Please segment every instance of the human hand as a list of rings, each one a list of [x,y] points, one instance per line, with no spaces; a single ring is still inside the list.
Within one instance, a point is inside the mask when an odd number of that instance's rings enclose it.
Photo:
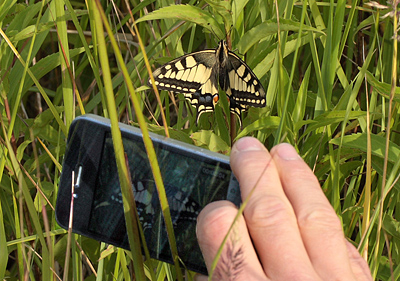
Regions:
[[[345,239],[340,221],[321,189],[317,179],[307,165],[289,144],[280,144],[273,148],[270,154],[258,140],[246,137],[238,140],[232,148],[231,157],[231,166],[240,184],[242,200],[245,200],[255,185],[257,185],[246,206],[243,214],[236,223],[224,247],[213,276],[213,280],[372,280],[367,263],[359,254],[355,247]],[[207,205],[198,216],[197,227],[197,237],[209,272],[215,256],[237,213],[237,208],[230,201],[218,201]],[[206,276],[196,276],[196,280],[207,280]]]

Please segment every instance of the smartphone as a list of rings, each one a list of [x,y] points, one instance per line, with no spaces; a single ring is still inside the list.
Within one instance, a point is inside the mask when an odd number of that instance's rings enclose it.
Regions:
[[[74,196],[73,221],[73,232],[129,250],[129,244],[126,229],[122,199],[111,133],[110,120],[95,115],[87,114],[74,119],[70,127],[60,181],[56,207],[56,218],[59,225],[67,230],[70,213],[71,197]],[[186,268],[199,273],[208,274],[196,237],[196,219],[202,208],[212,201],[228,200],[239,206],[241,201],[239,184],[230,168],[228,157],[199,147],[151,133],[150,134],[159,164],[170,209],[179,256]],[[166,230],[157,191],[140,129],[120,123],[124,149],[127,157],[135,200],[148,249],[152,258],[173,263]],[[73,170],[75,187],[72,196],[72,174]]]

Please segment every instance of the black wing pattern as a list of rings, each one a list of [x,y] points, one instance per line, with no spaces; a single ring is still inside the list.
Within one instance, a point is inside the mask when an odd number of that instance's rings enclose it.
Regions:
[[[228,52],[228,58],[225,70],[227,71],[221,71],[219,77],[220,85],[230,99],[230,106],[231,112],[235,113],[240,118],[241,111],[245,110],[246,106],[261,107],[265,106],[266,98],[265,100],[266,95],[263,86],[247,64],[234,53],[226,49]]]
[[[225,91],[229,99],[231,112],[236,114],[241,122],[240,114],[248,105],[258,107],[265,107],[265,91],[258,79],[245,62],[227,48],[226,42],[221,41],[217,49],[213,50],[207,50],[191,53],[178,58],[160,67],[153,72],[156,86],[161,90],[166,90],[184,94],[185,98],[197,109],[197,123],[202,113],[212,111],[219,98],[218,91],[218,81],[221,89]],[[148,84],[151,85],[150,78]]]
[[[156,214],[161,212],[158,195],[156,188],[155,182],[150,180],[142,180],[136,182],[133,187],[140,221],[141,221],[145,233],[153,227]],[[174,186],[166,184],[165,187],[170,209],[171,219],[174,226],[178,225],[185,221],[196,221],[198,215],[202,207],[188,195],[190,194],[186,194],[178,188]]]

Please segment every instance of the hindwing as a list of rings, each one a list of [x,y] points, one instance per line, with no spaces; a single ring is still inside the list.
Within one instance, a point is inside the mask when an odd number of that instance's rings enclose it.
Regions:
[[[231,51],[228,51],[228,58],[225,70],[219,77],[221,87],[230,99],[230,106],[231,112],[237,114],[240,120],[240,114],[247,106],[260,107],[265,107],[266,98],[266,93],[259,80],[247,64]]]
[[[149,233],[152,231],[157,219],[157,214],[161,212],[158,194],[156,187],[155,182],[151,180],[140,180],[133,183],[133,188],[136,205],[140,221],[141,221],[144,232],[151,236]],[[201,208],[200,204],[195,201],[189,194],[184,192],[177,187],[172,185],[166,184],[165,189],[170,209],[171,220],[174,226],[187,222],[195,222]],[[110,202],[114,201],[119,204],[122,204],[122,194],[120,190],[114,194],[111,195]]]

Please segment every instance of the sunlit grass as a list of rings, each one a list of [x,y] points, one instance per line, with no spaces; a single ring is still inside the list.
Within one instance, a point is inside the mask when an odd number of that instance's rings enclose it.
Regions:
[[[100,31],[99,22],[95,23],[95,2],[41,2],[34,4],[3,2],[0,11],[1,34],[0,63],[1,118],[0,143],[0,280],[57,280],[67,276],[71,280],[105,280],[128,279],[139,270],[150,280],[172,280],[181,276],[173,266],[152,260],[140,263],[133,253],[105,245],[78,235],[71,236],[70,255],[66,256],[68,234],[55,223],[54,208],[68,128],[74,117],[85,113],[93,113],[138,126],[144,126],[153,131],[218,152],[229,154],[232,141],[246,135],[255,136],[269,148],[282,141],[293,144],[318,177],[325,193],[342,221],[345,234],[367,259],[375,280],[396,280],[400,278],[399,255],[399,203],[400,129],[398,109],[399,95],[397,65],[397,8],[385,2],[363,5],[358,1],[315,2],[311,0],[299,2],[269,1],[242,1],[214,3],[188,1],[186,5],[169,7],[175,3],[147,0],[130,2],[132,13],[128,13],[126,4],[102,6],[116,40],[114,50],[108,35]],[[205,113],[196,126],[196,110],[180,95],[160,92],[158,97],[147,85],[149,74],[142,54],[146,53],[152,69],[187,52],[217,47],[218,40],[226,39],[235,52],[244,59],[261,81],[267,93],[267,106],[263,108],[250,108],[243,115],[243,128],[227,125],[238,120],[230,118],[225,106],[217,105],[216,113]],[[132,15],[136,22],[136,30],[132,25]],[[104,66],[104,60],[108,60],[109,68]],[[131,242],[137,238],[132,231]],[[140,48],[138,34],[143,43]],[[115,48],[121,52],[120,58]]]

